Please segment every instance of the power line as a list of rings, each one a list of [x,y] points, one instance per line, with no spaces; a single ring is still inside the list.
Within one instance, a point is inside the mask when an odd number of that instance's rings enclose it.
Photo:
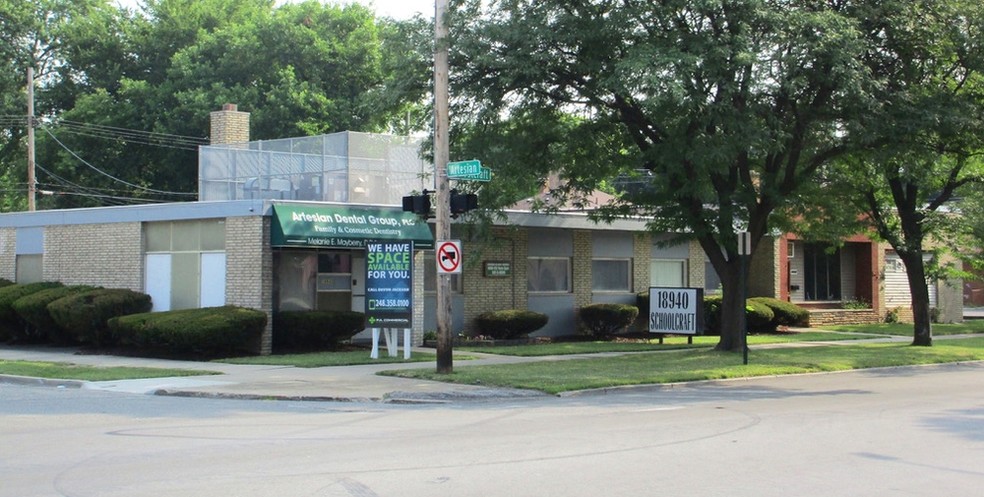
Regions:
[[[86,161],[63,143],[49,130],[45,127],[41,128],[57,143],[65,150],[78,160],[91,169],[104,176],[112,180],[123,184],[135,189],[148,192],[166,195],[189,196],[197,196],[197,193],[185,192],[176,192],[160,190],[148,188],[125,181],[97,168]]]
[[[199,147],[208,143],[208,139],[197,137],[192,137],[163,133],[140,131],[109,126],[96,125],[68,120],[59,120],[51,123],[66,132],[97,138],[119,140],[127,142],[169,148],[194,151]]]

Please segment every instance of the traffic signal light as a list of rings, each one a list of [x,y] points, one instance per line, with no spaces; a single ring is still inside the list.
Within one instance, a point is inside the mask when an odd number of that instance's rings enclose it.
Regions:
[[[477,196],[476,194],[468,193],[462,194],[453,188],[450,192],[450,211],[453,217],[477,208],[478,207]]]
[[[408,212],[412,212],[423,217],[429,217],[431,206],[429,194],[428,190],[425,189],[421,195],[402,196],[402,203],[403,211]]]

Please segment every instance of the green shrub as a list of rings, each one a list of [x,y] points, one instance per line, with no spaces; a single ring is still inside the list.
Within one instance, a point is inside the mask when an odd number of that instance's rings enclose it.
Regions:
[[[108,325],[113,335],[118,337],[122,345],[135,348],[139,352],[151,355],[180,356],[192,356],[198,358],[213,358],[228,357],[250,351],[251,345],[259,341],[267,322],[267,315],[262,311],[233,306],[217,307],[134,314],[111,318]]]
[[[51,302],[72,295],[96,289],[95,287],[82,285],[56,287],[45,289],[20,298],[13,303],[12,307],[16,313],[28,326],[28,333],[39,341],[45,341],[57,344],[66,344],[72,341],[70,336],[52,319],[47,307]]]
[[[481,334],[496,339],[512,339],[525,336],[545,326],[548,321],[548,315],[527,310],[500,310],[482,313],[475,318],[475,324]]]
[[[11,339],[26,340],[32,338],[25,323],[16,312],[13,307],[14,302],[21,298],[46,289],[60,287],[62,283],[52,282],[39,282],[27,284],[13,284],[0,287],[0,341],[5,341]]]
[[[273,329],[273,346],[275,350],[335,350],[340,342],[347,340],[365,328],[365,316],[362,312],[346,311],[281,311],[274,316]]]
[[[774,314],[773,325],[774,329],[779,326],[808,326],[810,314],[808,310],[790,302],[768,297],[755,297],[748,300],[764,304],[771,308]]]
[[[581,307],[579,311],[579,317],[583,326],[597,337],[607,337],[624,330],[639,316],[639,308],[633,305],[612,303],[597,303]]]
[[[704,296],[704,324],[705,326],[704,335],[720,335],[721,331],[721,314],[722,296],[720,295]]]
[[[647,290],[636,294],[636,306],[641,316],[648,316],[650,309],[650,295],[649,290]]]
[[[776,327],[774,322],[775,314],[770,306],[753,298],[746,300],[746,322],[750,332],[764,332],[775,331]],[[705,296],[704,301],[705,335],[721,335],[722,314],[721,310],[722,298],[719,294],[711,296]]]
[[[759,332],[773,332],[776,330],[775,321],[775,314],[770,306],[754,299],[746,299],[746,325],[750,333]]]
[[[107,323],[109,319],[125,315],[149,312],[152,307],[150,295],[126,289],[97,289],[65,297],[49,303],[48,310],[52,319],[78,342],[98,346],[114,345],[116,341],[109,329]]]

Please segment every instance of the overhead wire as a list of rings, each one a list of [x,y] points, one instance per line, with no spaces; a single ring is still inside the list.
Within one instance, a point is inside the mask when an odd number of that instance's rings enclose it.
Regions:
[[[77,154],[62,142],[46,127],[41,127],[54,141],[76,159],[94,171],[112,180],[141,191],[165,195],[186,196],[197,196],[197,193],[189,192],[177,192],[147,188],[124,180],[110,174],[92,165]]]

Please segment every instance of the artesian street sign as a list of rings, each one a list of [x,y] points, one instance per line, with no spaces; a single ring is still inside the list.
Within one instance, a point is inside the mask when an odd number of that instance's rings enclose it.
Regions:
[[[447,173],[449,178],[457,178],[470,176],[479,174],[481,172],[482,168],[480,161],[476,160],[468,160],[470,161],[448,162],[447,167]]]
[[[469,161],[449,162],[447,166],[447,175],[449,179],[479,181],[490,181],[492,174],[490,169],[482,166],[479,160],[471,160]]]

